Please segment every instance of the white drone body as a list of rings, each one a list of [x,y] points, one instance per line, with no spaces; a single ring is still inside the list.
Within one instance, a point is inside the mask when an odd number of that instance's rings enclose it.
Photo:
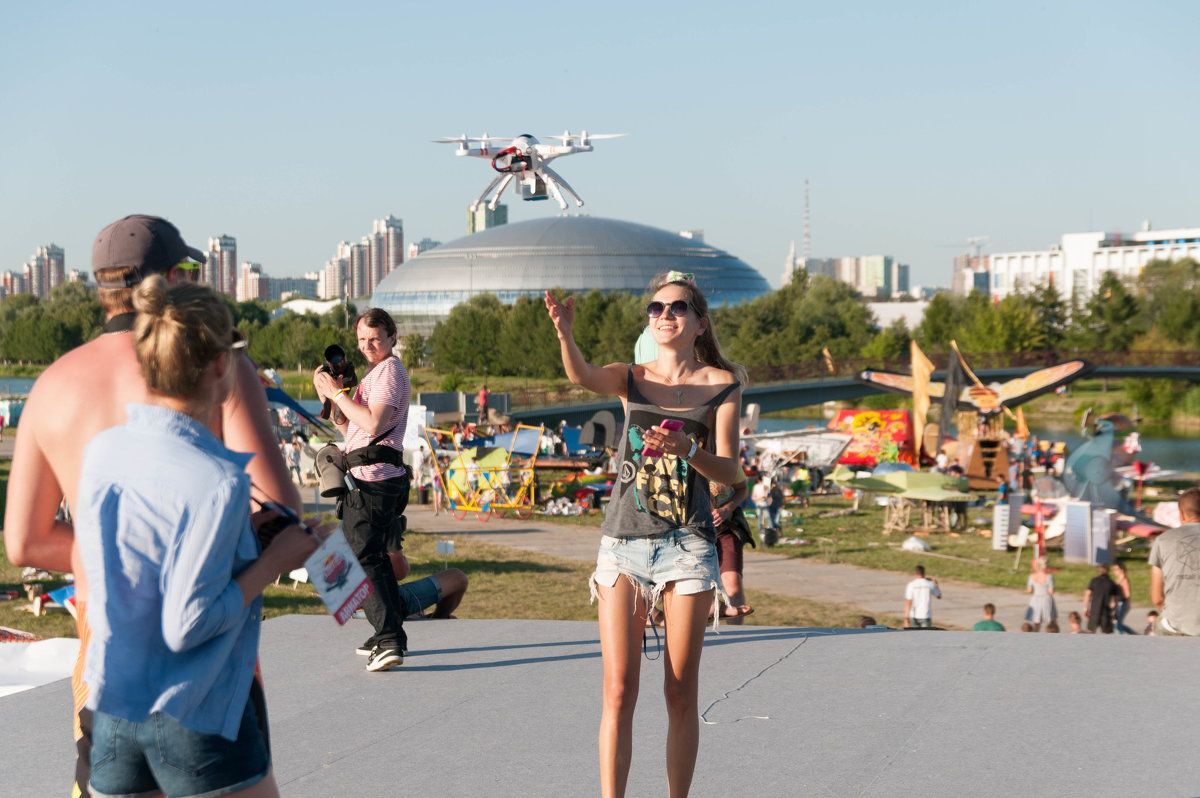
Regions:
[[[525,201],[545,200],[552,197],[564,211],[568,206],[562,192],[568,194],[580,208],[584,203],[572,187],[555,171],[549,167],[550,161],[561,156],[594,151],[591,140],[621,137],[626,134],[607,134],[589,135],[586,130],[576,136],[566,131],[563,135],[545,137],[560,140],[562,144],[544,144],[528,133],[514,138],[489,137],[486,133],[480,138],[459,137],[438,139],[435,143],[458,143],[457,156],[469,156],[489,159],[494,170],[499,173],[471,205],[472,211],[477,210],[495,190],[487,206],[494,211],[502,193],[510,184],[514,184],[514,192]]]

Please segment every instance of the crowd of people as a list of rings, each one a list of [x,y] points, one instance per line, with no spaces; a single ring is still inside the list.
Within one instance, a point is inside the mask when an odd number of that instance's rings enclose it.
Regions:
[[[303,435],[276,437],[261,384],[227,307],[211,289],[195,282],[204,254],[187,246],[174,226],[159,217],[129,216],[100,231],[93,249],[93,267],[107,319],[103,335],[58,360],[35,383],[24,412],[9,481],[4,530],[12,563],[75,573],[80,651],[75,673],[78,794],[278,795],[272,771],[265,694],[256,667],[263,589],[279,576],[303,564],[335,525],[300,521]],[[589,589],[598,609],[603,678],[598,751],[602,795],[624,795],[633,753],[633,717],[640,684],[643,627],[660,624],[665,634],[666,774],[671,795],[688,794],[699,749],[698,670],[707,623],[739,623],[749,612],[742,580],[744,546],[756,544],[745,511],[756,510],[759,530],[780,530],[786,476],[768,469],[751,489],[738,429],[745,370],[722,354],[704,298],[692,275],[670,272],[652,282],[645,313],[658,353],[649,363],[589,364],[575,342],[574,299],[544,294],[568,379],[596,393],[620,398],[625,410],[614,485]],[[404,621],[418,614],[451,619],[467,589],[467,574],[453,568],[407,583],[411,568],[403,549],[404,515],[411,486],[433,485],[435,514],[441,502],[432,453],[422,447],[410,468],[401,458],[412,386],[395,350],[397,325],[377,307],[355,320],[357,342],[368,370],[351,384],[324,368],[312,373],[313,386],[345,441],[345,490],[336,501],[340,527],[373,587],[362,608],[373,632],[357,649],[371,673],[400,667],[409,648]],[[1158,537],[1149,556],[1152,611],[1145,634],[1200,635],[1200,489],[1191,489],[1179,501],[1182,526]],[[1132,590],[1130,575],[1119,565],[1101,566],[1084,595],[1082,611],[1068,614],[1070,632],[1137,633],[1126,624]],[[1053,573],[1039,557],[1025,585],[1030,604],[1021,631],[1059,632]],[[904,627],[931,628],[941,585],[918,564],[905,589]],[[485,386],[478,394],[479,423],[451,430],[454,444],[497,431]],[[800,463],[789,487],[803,501],[811,477]],[[1005,631],[989,602],[976,631]],[[165,746],[187,766],[164,759]]]
[[[300,454],[306,443],[297,430],[279,440],[256,368],[245,356],[246,342],[221,297],[196,281],[205,254],[187,245],[175,226],[160,217],[133,214],[104,228],[93,243],[92,263],[106,320],[103,334],[60,358],[35,382],[23,412],[9,479],[4,522],[6,553],[11,563],[74,574],[79,654],[72,677],[77,755],[74,795],[279,795],[272,771],[265,694],[256,664],[264,587],[305,562],[337,524],[300,521]],[[401,548],[409,475],[400,458],[410,391],[406,373],[394,354],[396,331],[390,316],[376,308],[356,320],[358,345],[370,368],[353,390],[320,370],[312,377],[319,396],[337,408],[334,419],[347,441],[348,489],[337,505],[343,531],[375,587],[363,608],[375,632],[365,645],[369,672],[401,665],[407,645],[402,620],[415,614],[450,618],[467,590],[466,575],[454,568],[398,586],[410,570]]]

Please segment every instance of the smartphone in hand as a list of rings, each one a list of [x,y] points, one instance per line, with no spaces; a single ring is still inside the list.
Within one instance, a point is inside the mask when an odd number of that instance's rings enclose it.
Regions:
[[[682,430],[684,421],[676,419],[664,419],[656,426],[669,430]],[[646,457],[661,457],[664,453],[647,445],[642,449],[642,455]]]

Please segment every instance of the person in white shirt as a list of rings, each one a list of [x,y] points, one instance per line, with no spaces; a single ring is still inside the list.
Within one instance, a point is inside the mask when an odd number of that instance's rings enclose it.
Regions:
[[[932,624],[931,615],[932,598],[942,598],[936,579],[926,577],[923,565],[917,565],[914,569],[914,579],[906,586],[905,597],[905,619],[904,623],[906,628],[931,628]]]

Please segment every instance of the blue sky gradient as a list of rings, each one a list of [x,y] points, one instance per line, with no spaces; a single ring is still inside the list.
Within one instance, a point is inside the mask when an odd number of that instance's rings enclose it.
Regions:
[[[802,244],[804,178],[810,179],[814,257],[887,253],[911,265],[914,284],[949,284],[951,259],[969,236],[990,235],[985,252],[1046,248],[1065,232],[1137,229],[1144,218],[1161,227],[1200,226],[1196,187],[1200,8],[1191,3],[646,3],[514,4],[236,3],[219,1],[200,4],[58,2],[10,4],[0,29],[0,270],[17,269],[47,242],[66,247],[68,268],[90,269],[90,241],[104,225],[129,212],[170,217],[196,247],[218,233],[237,236],[240,256],[281,277],[319,269],[343,239],[356,241],[389,212],[404,219],[406,240],[464,236],[466,207],[492,176],[485,162],[453,157],[453,147],[429,143],[440,136],[555,134],[567,129],[630,134],[554,164],[586,201],[584,212],[672,229],[704,229],[708,242],[743,258],[777,286],[790,241]],[[512,222],[559,212],[555,204],[507,201]]]

